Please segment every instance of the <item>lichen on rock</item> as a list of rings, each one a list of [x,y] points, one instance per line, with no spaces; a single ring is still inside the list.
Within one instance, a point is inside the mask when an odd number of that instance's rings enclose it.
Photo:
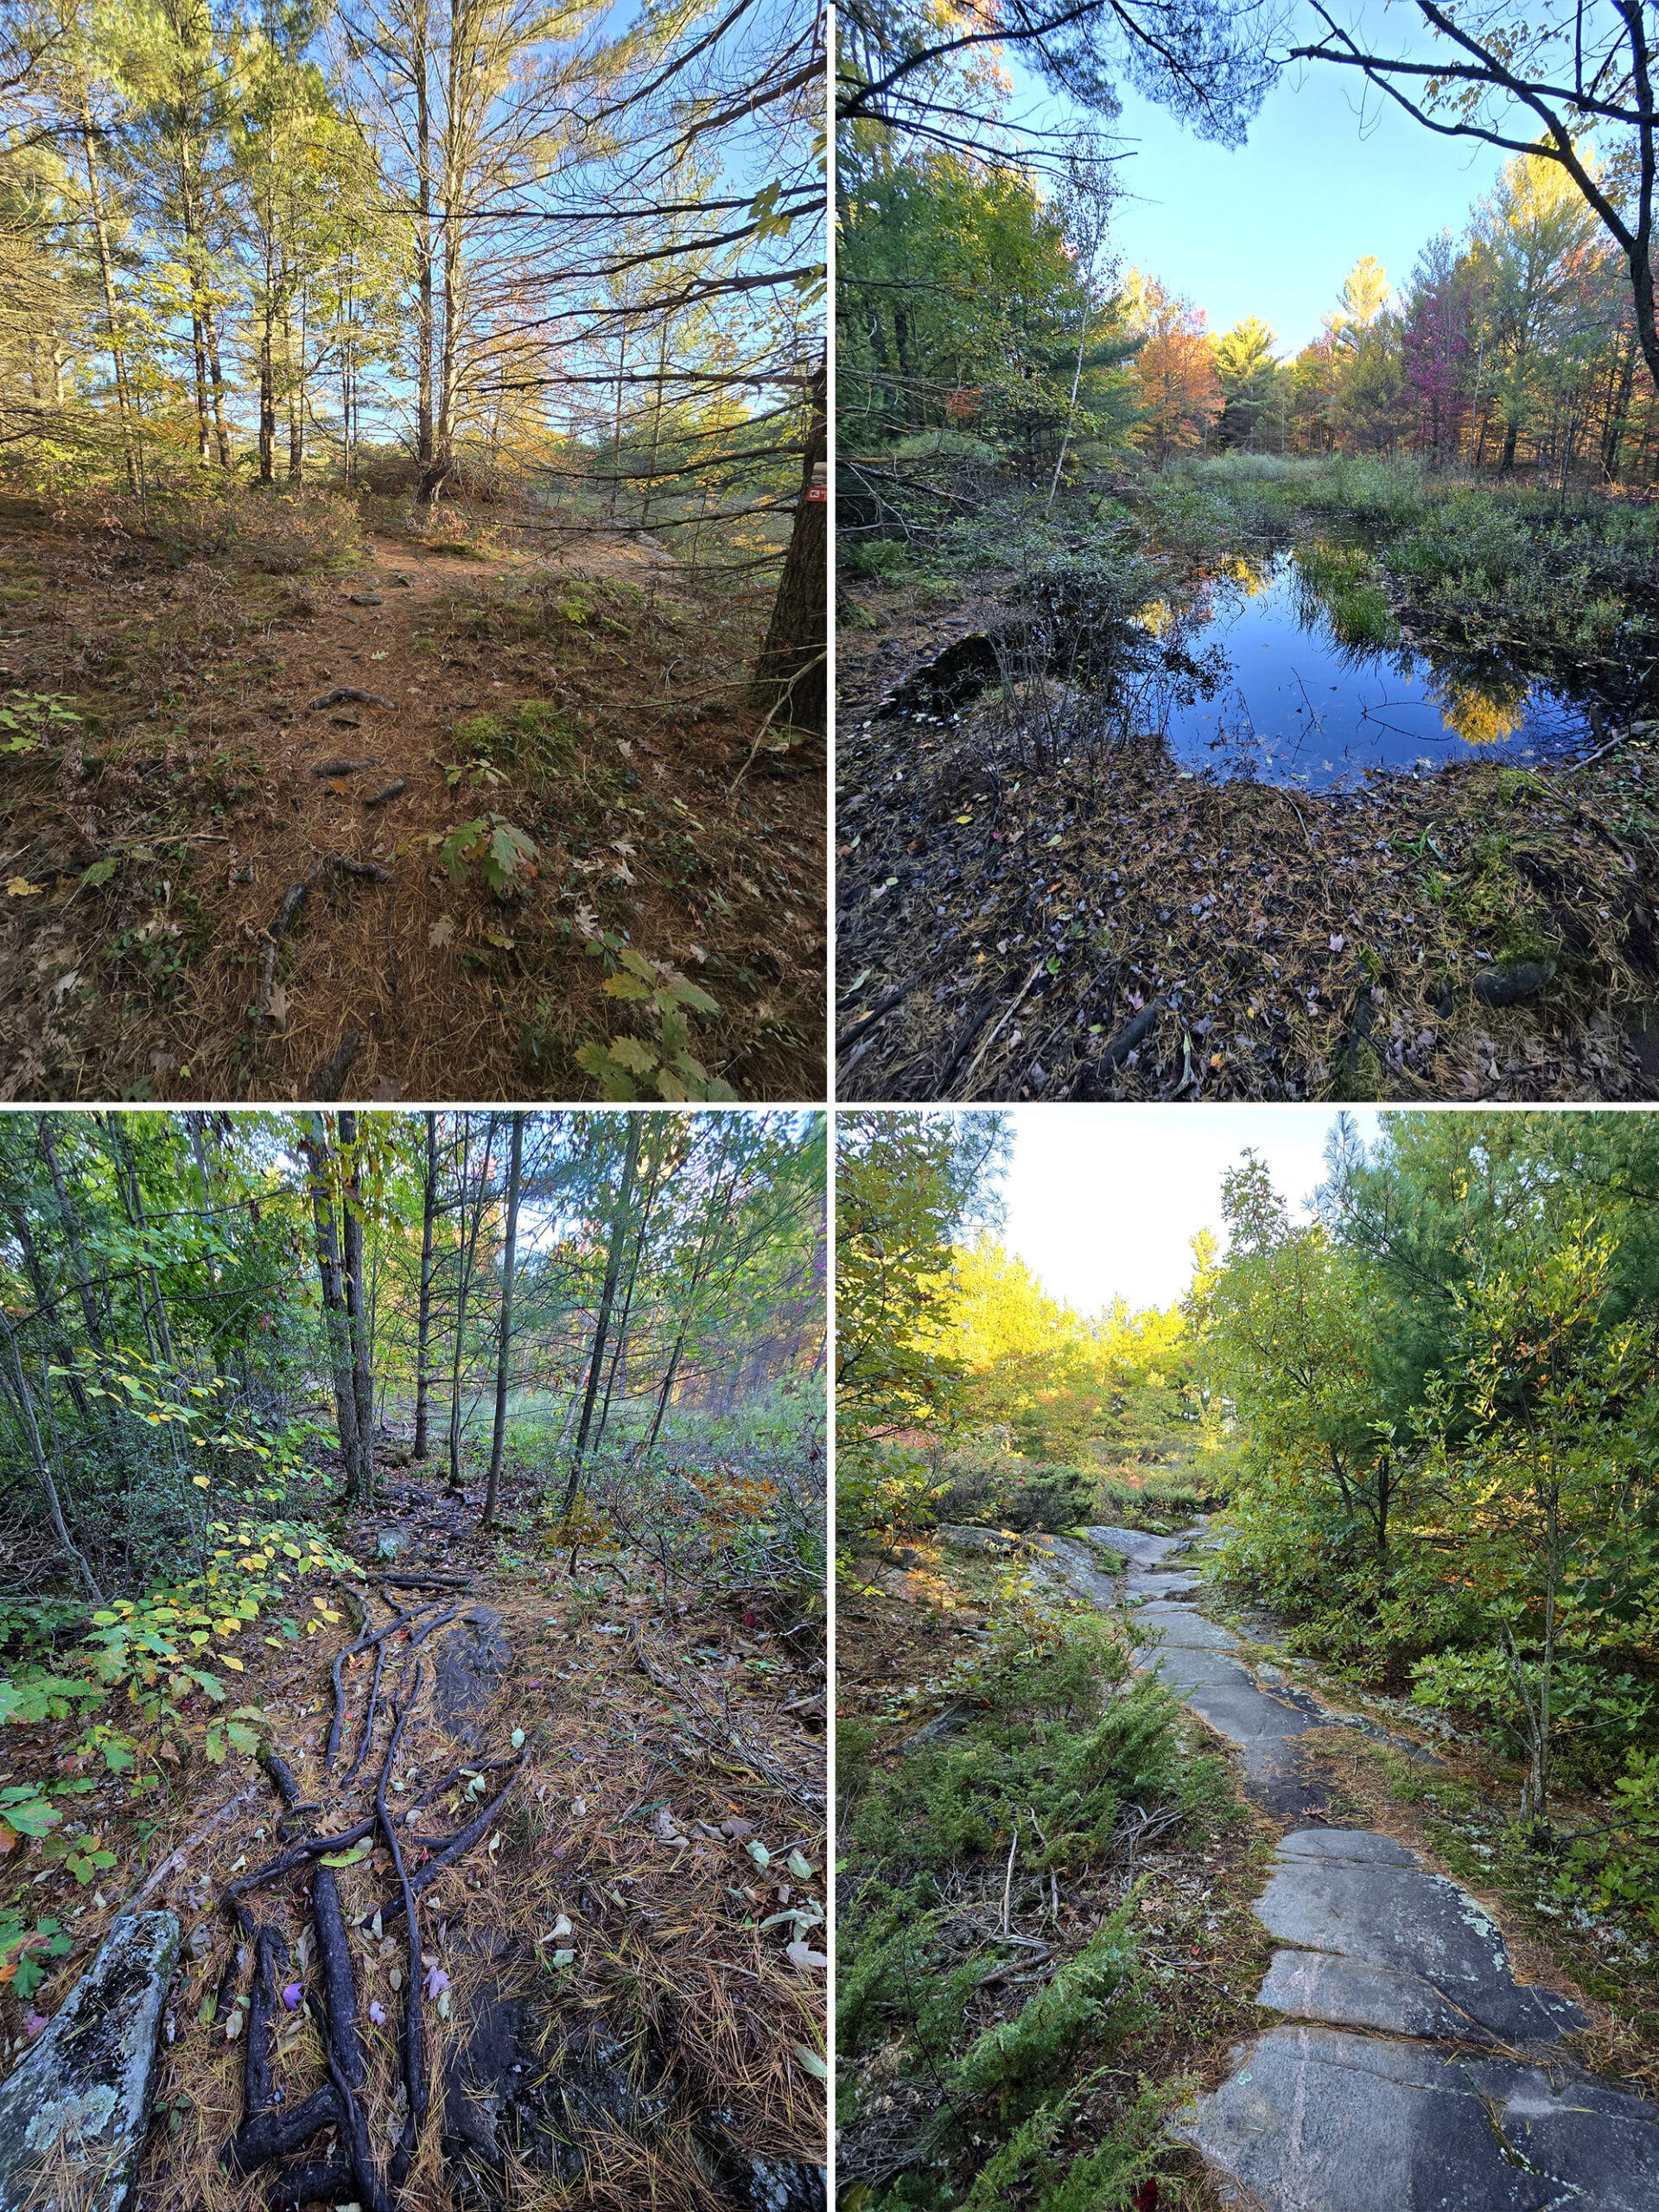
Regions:
[[[166,1996],[180,1953],[180,1928],[172,1912],[155,1911],[118,1920],[88,1968],[48,2025],[0,2088],[0,2212],[54,2212],[72,2183],[74,2212],[119,2212],[130,2194],[136,2162],[148,2126],[159,2037]]]

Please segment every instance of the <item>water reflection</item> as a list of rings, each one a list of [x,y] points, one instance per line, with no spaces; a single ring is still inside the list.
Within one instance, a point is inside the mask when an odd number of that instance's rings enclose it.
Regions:
[[[1363,550],[1322,543],[1260,558],[1236,556],[1179,594],[1141,609],[1140,625],[1160,646],[1137,704],[1141,726],[1160,730],[1182,767],[1318,789],[1356,782],[1366,769],[1410,770],[1478,753],[1524,763],[1577,753],[1593,740],[1592,722],[1580,702],[1530,681],[1494,653],[1457,653],[1403,637]]]

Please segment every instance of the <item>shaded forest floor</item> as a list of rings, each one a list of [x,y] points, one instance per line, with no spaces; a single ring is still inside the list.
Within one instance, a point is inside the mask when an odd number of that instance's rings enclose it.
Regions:
[[[393,1767],[398,1809],[448,1769],[423,1820],[454,1833],[477,1808],[466,1774],[481,1770],[493,1798],[518,1730],[524,1756],[499,1820],[422,1895],[423,1971],[440,1970],[423,2011],[435,2094],[421,2157],[399,2201],[435,2212],[479,2201],[548,2209],[657,2205],[670,2212],[823,2202],[810,2170],[823,2160],[823,1974],[785,1957],[790,1908],[822,1917],[826,1841],[821,1764],[824,1683],[822,1623],[730,1597],[659,1604],[648,1561],[602,1545],[576,1562],[540,1550],[526,1500],[510,1497],[495,1536],[479,1529],[480,1502],[418,1471],[383,1478],[382,1510],[348,1520],[340,1539],[369,1571],[465,1578],[434,1601],[488,1609],[511,1652],[454,1733],[418,1707]],[[28,2005],[4,2003],[5,2068],[27,2040],[30,2007],[54,2011],[145,1870],[170,1866],[146,1906],[170,1905],[185,1932],[183,1963],[168,2006],[153,2121],[137,2190],[145,2212],[264,2205],[275,2168],[235,2181],[219,2161],[243,2113],[245,2045],[213,1999],[234,1952],[224,1886],[280,1849],[276,1795],[251,1759],[203,1767],[182,1747],[160,1789],[134,1800],[112,1779],[81,1802],[85,1849],[100,1842],[120,1863],[86,1887],[25,1844],[29,1864],[5,1868],[30,1912],[61,1918],[74,1947]],[[270,1650],[257,1630],[244,1637],[236,1694],[257,1707],[308,1801],[338,1792],[368,1698],[369,1655],[346,1665],[347,1730],[332,1784],[323,1776],[333,1660],[364,1611],[359,1587],[335,1581],[335,1627]],[[399,2118],[396,2037],[404,1948],[365,1925],[396,1878],[378,1847],[337,1874],[358,1980],[367,2055],[372,2135],[383,2160]],[[303,2010],[277,2016],[276,2083],[289,2109],[325,2079],[316,2029]],[[61,1771],[73,1723],[7,1731],[12,1778]],[[250,1898],[293,1942],[308,1986],[305,1892],[298,1876]],[[391,1725],[383,1716],[364,1780],[371,1783]],[[381,1709],[404,1662],[391,1646]]]
[[[760,720],[743,702],[769,594],[699,582],[632,534],[564,541],[499,510],[442,508],[423,536],[397,501],[366,502],[365,527],[270,512],[247,494],[243,531],[196,543],[127,515],[57,517],[16,498],[0,504],[0,698],[29,749],[10,752],[0,810],[0,1098],[500,1098],[598,1095],[577,1052],[652,1027],[602,988],[626,948],[715,1002],[690,1018],[690,1053],[741,1098],[792,1098],[822,1094],[823,757],[753,750]],[[504,823],[536,848],[533,861],[507,843],[505,874],[493,889],[483,849]],[[36,702],[55,696],[80,724],[48,723]]]
[[[1583,1100],[1659,1097],[1659,734],[1650,727],[1579,767],[1546,772],[1478,760],[1456,761],[1427,776],[1371,775],[1352,790],[1317,792],[1177,773],[1160,737],[1136,734],[1033,771],[1020,721],[1064,723],[1072,703],[1058,683],[1011,704],[987,695],[956,709],[923,672],[1001,619],[999,595],[1014,580],[988,573],[953,588],[948,579],[844,580],[838,634],[838,1062],[843,1098]]]

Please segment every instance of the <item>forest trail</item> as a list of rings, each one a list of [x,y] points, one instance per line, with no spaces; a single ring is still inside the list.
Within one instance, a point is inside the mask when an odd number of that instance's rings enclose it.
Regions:
[[[1236,2202],[1284,2212],[1544,2212],[1590,2204],[1599,2212],[1647,2212],[1659,2190],[1659,2108],[1575,2066],[1561,2040],[1586,2022],[1579,2008],[1536,1985],[1516,1983],[1503,1936],[1471,1895],[1387,1835],[1329,1820],[1322,1785],[1300,1774],[1296,1738],[1342,1719],[1309,1694],[1243,1662],[1239,1637],[1205,1616],[1193,1599],[1201,1578],[1179,1560],[1202,1541],[1202,1525],[1173,1537],[1102,1525],[1085,1533],[1131,1562],[1120,1589],[1080,1543],[1059,1537],[1037,1540],[1079,1594],[1160,1634],[1136,1653],[1235,1751],[1249,1797],[1287,1827],[1255,1915],[1279,1945],[1255,2002],[1281,2020],[1234,2051],[1230,2077],[1198,2103],[1183,2130]]]
[[[626,1027],[626,1012],[604,995],[608,931],[673,979],[685,976],[718,1011],[691,1022],[690,1052],[741,1096],[810,1095],[822,1065],[822,832],[814,775],[766,754],[744,770],[758,719],[741,702],[760,607],[728,590],[717,608],[663,549],[632,532],[551,541],[534,522],[450,515],[428,537],[381,526],[320,574],[249,574],[239,551],[180,560],[144,537],[55,522],[15,500],[0,515],[0,691],[60,700],[83,719],[71,743],[35,746],[10,763],[0,824],[9,894],[0,904],[0,1096],[253,1098],[593,1096],[576,1052]],[[490,842],[501,823],[529,846]]]
[[[610,2209],[649,2200],[670,2212],[823,2212],[820,1942],[825,1841],[821,1747],[803,1728],[823,1707],[823,1665],[801,1627],[704,1600],[658,1604],[645,1560],[605,1544],[568,1565],[512,1546],[526,1524],[509,1508],[494,1538],[479,1528],[480,1498],[410,1478],[385,1481],[380,1510],[352,1521],[350,1548],[374,1567],[309,1603],[333,1627],[268,1654],[251,1637],[235,1689],[261,1717],[260,1765],[230,1758],[207,1789],[181,1789],[144,1846],[152,1875],[119,1904],[99,1891],[82,1915],[67,1974],[40,2001],[60,2010],[71,1980],[124,1912],[172,1915],[162,1954],[162,2028],[134,2181],[148,2212],[197,2212],[206,2175],[219,2204],[360,2203],[365,2212],[440,2212],[542,2186],[571,2204]],[[17,2145],[6,2113],[50,2031],[0,2091],[0,2202],[14,2200]],[[44,1731],[17,1746],[16,1763],[51,1756]],[[405,1897],[413,1899],[418,1941],[404,1939]]]

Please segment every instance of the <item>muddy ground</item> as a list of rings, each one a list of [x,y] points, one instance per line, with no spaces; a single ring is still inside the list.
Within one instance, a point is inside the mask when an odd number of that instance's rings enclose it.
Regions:
[[[1547,773],[1471,760],[1421,776],[1373,777],[1355,791],[1316,794],[1179,774],[1156,736],[1067,747],[1065,697],[928,699],[912,679],[995,620],[995,578],[970,595],[912,582],[844,581],[838,633],[837,1060],[843,1099],[1352,1099],[1525,1101],[1659,1098],[1659,729],[1637,726],[1598,758]],[[1043,722],[1059,732],[1054,766],[1030,766],[1029,732]]]

